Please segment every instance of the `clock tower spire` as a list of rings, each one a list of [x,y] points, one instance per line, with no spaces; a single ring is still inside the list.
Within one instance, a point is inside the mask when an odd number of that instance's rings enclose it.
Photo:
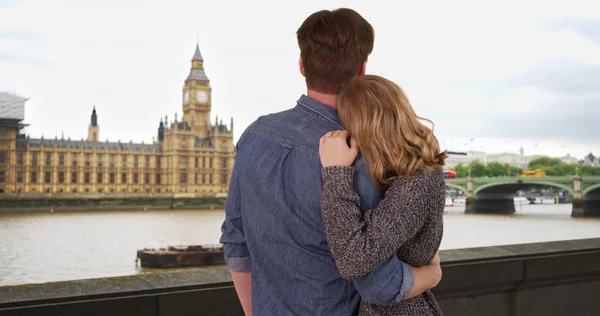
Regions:
[[[192,59],[190,72],[184,84],[183,91],[183,121],[188,122],[197,136],[202,138],[207,136],[210,127],[211,93],[210,82],[204,70],[204,60],[197,42],[197,45]]]

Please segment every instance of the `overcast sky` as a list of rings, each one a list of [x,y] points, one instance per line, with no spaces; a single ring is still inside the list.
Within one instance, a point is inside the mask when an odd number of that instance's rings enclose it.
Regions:
[[[375,46],[366,71],[390,78],[404,88],[417,112],[436,122],[436,133],[445,148],[452,150],[483,150],[489,152],[517,152],[522,145],[526,154],[570,155],[581,157],[591,151],[600,155],[600,12],[591,1],[426,1],[132,1],[20,1],[0,0],[0,91],[9,91],[30,98],[26,106],[27,133],[33,137],[63,135],[76,139],[86,136],[93,104],[98,110],[101,140],[152,142],[161,117],[182,117],[182,87],[191,65],[190,61],[198,39],[213,90],[212,117],[218,116],[228,123],[231,116],[235,118],[235,140],[257,116],[290,108],[306,89],[297,65],[299,54],[295,32],[306,17],[316,10],[349,7],[355,9],[374,25],[376,35]]]

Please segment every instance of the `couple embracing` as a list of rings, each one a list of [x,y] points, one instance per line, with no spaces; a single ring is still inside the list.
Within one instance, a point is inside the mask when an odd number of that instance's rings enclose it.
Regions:
[[[322,10],[309,16],[296,32],[300,51],[299,71],[306,79],[307,93],[299,98],[295,107],[285,111],[260,117],[245,130],[236,145],[236,159],[230,183],[221,240],[224,246],[226,263],[246,315],[443,315],[430,290],[442,280],[438,251],[442,239],[445,186],[442,168],[446,157],[433,133],[433,123],[417,115],[400,87],[381,76],[365,75],[368,58],[374,47],[374,29],[361,15],[351,9]]]

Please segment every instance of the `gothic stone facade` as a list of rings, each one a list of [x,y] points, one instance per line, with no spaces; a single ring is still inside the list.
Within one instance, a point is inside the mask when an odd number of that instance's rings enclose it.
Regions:
[[[7,93],[0,93],[0,193],[103,193],[186,193],[201,196],[226,196],[234,158],[233,133],[233,118],[228,126],[218,120],[212,124],[210,119],[211,103],[211,91],[210,82],[204,71],[202,56],[197,45],[192,61],[192,66],[183,88],[183,117],[169,122],[167,118],[161,119],[156,140],[152,144],[100,141],[98,118],[95,107],[92,113],[87,140],[56,139],[34,139],[19,133],[23,127],[23,111],[26,99]]]

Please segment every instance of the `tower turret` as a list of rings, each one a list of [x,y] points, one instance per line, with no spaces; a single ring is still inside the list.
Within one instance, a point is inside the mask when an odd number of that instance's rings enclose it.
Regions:
[[[90,141],[97,142],[99,138],[99,128],[97,118],[97,113],[94,105],[92,113],[91,118],[91,120],[88,131],[88,135],[87,140]]]
[[[97,123],[97,115],[96,110],[94,105],[93,110],[91,117],[91,126],[95,126],[99,125]]]
[[[162,118],[161,119],[158,130],[158,141],[161,142],[164,140],[164,126]]]
[[[203,69],[203,61],[204,61],[199,48],[199,44],[197,43],[196,49],[194,55],[192,59],[192,68],[201,69]]]

